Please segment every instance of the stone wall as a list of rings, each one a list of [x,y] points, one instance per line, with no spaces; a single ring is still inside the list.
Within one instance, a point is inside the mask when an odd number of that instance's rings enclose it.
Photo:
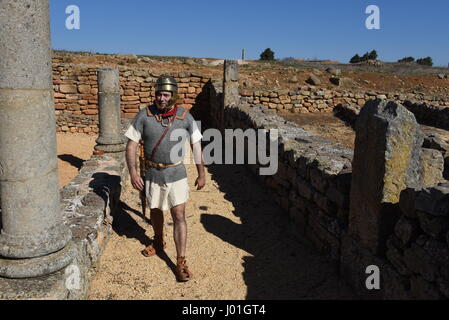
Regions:
[[[84,162],[77,176],[73,179],[60,191],[61,197],[61,206],[65,224],[69,226],[77,249],[77,255],[69,270],[77,271],[80,279],[79,286],[66,286],[67,291],[67,299],[85,299],[88,293],[90,280],[95,273],[101,255],[112,233],[112,223],[113,219],[111,213],[118,211],[120,195],[122,187],[128,177],[123,153],[121,156],[112,157],[108,156],[94,157]]]
[[[249,128],[262,129],[277,128],[279,132],[279,161],[277,174],[270,176],[263,176],[258,174],[259,165],[248,165],[258,177],[272,192],[275,201],[286,211],[301,233],[306,235],[320,251],[327,254],[337,265],[340,258],[340,250],[341,236],[347,228],[349,209],[349,187],[351,179],[351,164],[353,151],[324,138],[315,135],[298,127],[295,123],[286,121],[267,107],[259,105],[224,106],[224,122],[222,127],[233,129],[240,128],[244,130]],[[218,106],[222,105],[220,98],[222,90],[219,86],[211,90],[211,105]],[[220,127],[219,123],[214,127]]]
[[[98,67],[53,62],[53,71],[54,100],[57,120],[57,132],[67,132],[98,133],[98,90],[97,75]],[[121,114],[122,118],[133,118],[141,108],[146,106],[154,100],[155,94],[152,86],[159,74],[155,74],[146,69],[131,69],[125,66],[117,66],[120,73]],[[180,72],[171,74],[178,81],[180,101],[180,106],[191,109],[195,105],[195,112],[200,111],[208,100],[203,92],[203,88],[210,79],[196,73]]]
[[[375,92],[371,91],[367,92],[359,91],[361,92],[337,89],[328,89],[315,86],[306,85],[300,87],[294,91],[285,90],[269,91],[252,90],[244,89],[240,90],[240,94],[243,102],[253,105],[261,104],[278,112],[308,113],[331,112],[337,105],[342,103],[355,104],[362,107],[367,101],[378,98],[392,100],[403,104],[405,100],[416,100],[424,103],[436,105],[443,107],[449,105],[449,101],[445,101],[439,98],[420,94],[404,94]]]
[[[407,189],[401,193],[400,206],[402,215],[396,224],[392,235],[388,237],[386,259],[393,266],[396,273],[397,283],[396,292],[401,293],[405,297],[411,297],[419,299],[432,299],[449,298],[449,183],[443,183],[436,186],[419,190]]]

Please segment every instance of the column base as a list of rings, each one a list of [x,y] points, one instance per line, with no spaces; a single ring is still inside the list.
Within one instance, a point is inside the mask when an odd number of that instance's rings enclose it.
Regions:
[[[35,258],[25,259],[8,259],[0,258],[0,277],[11,278],[31,278],[50,274],[60,270],[69,265],[76,256],[77,252],[74,242],[70,241],[64,248],[59,251],[48,255]]]
[[[97,144],[94,148],[94,149],[99,151],[103,151],[106,153],[114,153],[121,152],[126,150],[126,146],[125,145],[121,143],[122,144],[113,144],[107,145]]]

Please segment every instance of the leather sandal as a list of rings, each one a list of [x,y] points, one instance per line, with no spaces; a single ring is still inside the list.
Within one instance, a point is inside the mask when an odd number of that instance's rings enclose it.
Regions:
[[[144,249],[140,252],[146,257],[150,257],[155,255],[159,252],[164,250],[166,247],[166,243],[161,236],[155,236],[153,240],[153,243],[149,245]]]
[[[184,256],[177,257],[176,275],[179,282],[185,282],[191,280],[192,276],[192,274],[189,270]]]

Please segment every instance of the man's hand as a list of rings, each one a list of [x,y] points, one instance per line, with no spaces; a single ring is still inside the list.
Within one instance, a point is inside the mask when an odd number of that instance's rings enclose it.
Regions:
[[[205,185],[206,181],[204,176],[198,176],[195,182],[195,186],[197,186],[197,190],[201,190]]]
[[[132,174],[131,175],[131,182],[133,187],[138,190],[141,191],[144,189],[144,182],[141,176],[136,173]]]

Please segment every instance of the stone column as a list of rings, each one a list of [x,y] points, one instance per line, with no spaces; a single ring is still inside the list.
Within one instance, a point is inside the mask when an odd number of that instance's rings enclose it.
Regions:
[[[409,187],[417,187],[421,185],[422,177],[422,170],[420,162],[423,139],[423,135],[414,115],[401,105],[394,102],[383,100],[373,100],[366,103],[360,112],[356,125],[356,134],[350,197],[349,232],[360,244],[375,254],[382,254],[387,236],[391,233],[399,215],[398,204],[401,191]]]
[[[120,91],[119,74],[118,70],[108,67],[99,68],[98,77],[99,124],[100,134],[96,141],[97,145],[93,149],[110,153],[120,152],[125,150],[125,139],[121,129],[120,104]]]
[[[238,64],[236,60],[225,60],[224,63],[223,89],[223,108],[226,108],[230,106],[234,106],[239,104],[240,99],[238,82],[239,78]],[[224,109],[222,109],[219,118],[222,125],[221,130],[228,125],[225,123],[224,114]]]
[[[239,78],[238,64],[236,60],[224,60],[224,72],[223,91],[224,107],[231,105],[237,105],[240,99],[238,82]]]
[[[69,228],[64,225],[60,208],[57,163],[56,140],[56,124],[53,97],[52,69],[51,64],[52,52],[51,45],[48,0],[23,1],[1,0],[0,5],[0,70],[0,182],[1,197],[0,276],[14,278],[34,277],[58,271],[68,265],[73,259],[76,253]]]

